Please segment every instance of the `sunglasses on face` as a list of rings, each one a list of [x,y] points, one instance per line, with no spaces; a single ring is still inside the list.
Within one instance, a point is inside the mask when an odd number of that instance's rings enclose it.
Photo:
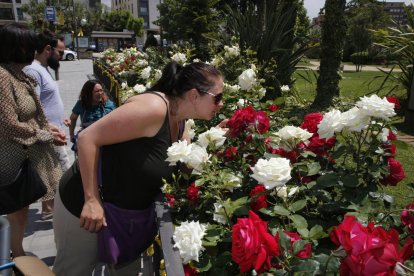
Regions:
[[[214,101],[215,105],[217,105],[221,102],[223,97],[223,93],[214,94],[210,92],[201,90],[200,89],[196,89],[200,92],[203,93],[210,95],[214,97]]]

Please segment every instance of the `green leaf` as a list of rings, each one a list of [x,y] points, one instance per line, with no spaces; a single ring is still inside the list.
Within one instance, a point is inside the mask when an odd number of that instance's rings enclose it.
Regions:
[[[314,256],[314,259],[320,263],[318,274],[323,275],[332,275],[329,273],[333,273],[336,274],[339,270],[339,264],[340,266],[339,258],[333,257],[331,257],[325,254],[322,254]]]
[[[320,164],[317,162],[311,162],[313,163],[308,163],[307,166],[308,171],[307,175],[310,176],[312,176],[318,174],[320,172],[321,168]]]
[[[205,256],[205,257],[203,256],[200,260],[199,262],[195,262],[197,261],[192,262],[192,265],[200,272],[208,271],[212,266],[212,264],[209,257]]]
[[[288,210],[281,206],[276,205],[273,209],[274,213],[278,215],[285,216],[289,216],[290,214],[290,212]]]
[[[301,200],[295,202],[290,206],[289,210],[293,212],[296,212],[302,209],[306,206],[307,202],[307,200],[305,199]]]
[[[297,228],[307,228],[308,224],[305,218],[299,215],[296,214],[294,215],[289,216],[289,217],[293,222]]]
[[[317,180],[317,184],[314,188],[319,187],[317,188],[324,187],[328,187],[337,186],[339,178],[337,174],[333,173],[329,174],[328,174],[320,176]]]
[[[346,175],[342,177],[341,180],[342,181],[344,186],[347,187],[353,188],[358,186],[359,183],[358,178],[358,177],[354,175]]]
[[[293,255],[295,255],[303,249],[305,245],[309,243],[308,241],[304,240],[298,240],[294,242],[293,247]]]
[[[337,147],[335,151],[333,152],[331,156],[333,159],[337,159],[341,157],[345,152],[346,154],[347,148],[344,146],[339,146],[341,147]]]
[[[297,232],[299,233],[302,238],[308,239],[309,237],[309,230],[306,228],[297,228]]]
[[[216,258],[215,266],[223,267],[227,265],[227,264],[231,262],[232,258],[232,256],[230,252],[229,251],[225,251]]]
[[[279,244],[285,251],[289,251],[290,250],[291,242],[290,237],[281,230],[279,230]]]
[[[321,237],[325,236],[325,234],[321,225],[314,225],[311,229],[309,233],[309,238],[312,239],[317,239]]]
[[[319,262],[315,261],[315,260],[308,259],[306,260],[301,260],[295,264],[292,268],[292,271],[295,272],[312,272],[316,271],[319,267]]]

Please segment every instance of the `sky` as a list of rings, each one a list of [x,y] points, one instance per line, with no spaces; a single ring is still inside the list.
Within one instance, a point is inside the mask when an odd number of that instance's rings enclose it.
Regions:
[[[325,0],[304,0],[304,4],[306,9],[307,9],[309,18],[312,19],[312,18],[317,16],[321,8],[324,6]],[[407,4],[414,4],[414,0],[405,0],[403,1]],[[402,2],[402,0],[400,1],[384,1],[387,2]]]

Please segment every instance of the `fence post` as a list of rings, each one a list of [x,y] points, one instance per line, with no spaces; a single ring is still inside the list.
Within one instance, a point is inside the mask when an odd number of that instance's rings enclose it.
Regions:
[[[0,266],[6,264],[10,262],[10,225],[8,221],[5,217],[1,216],[0,217]],[[12,268],[10,267],[4,269],[0,271],[0,275],[5,276],[11,276],[12,274]]]

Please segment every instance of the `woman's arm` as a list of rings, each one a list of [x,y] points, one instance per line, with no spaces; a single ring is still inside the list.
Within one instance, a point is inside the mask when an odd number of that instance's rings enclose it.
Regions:
[[[76,123],[78,118],[78,114],[77,114],[73,112],[72,112],[70,116],[70,121],[69,130],[70,138],[71,140],[74,136],[74,132],[76,125]]]
[[[98,190],[97,172],[98,168],[99,150],[101,146],[123,142],[142,137],[152,137],[157,134],[165,119],[167,109],[165,104],[160,97],[150,94],[143,94],[116,109],[81,132],[80,131],[78,142],[78,156],[84,191],[85,201],[80,219],[80,226],[91,232],[99,231],[102,226],[106,224]]]
[[[29,146],[37,142],[50,142],[54,141],[54,137],[47,127],[46,129],[37,128],[25,122],[20,122],[18,119],[17,110],[17,106],[15,101],[13,97],[13,93],[10,81],[7,86],[1,88],[0,93],[1,100],[0,101],[0,125],[2,136],[14,141],[17,143]]]

